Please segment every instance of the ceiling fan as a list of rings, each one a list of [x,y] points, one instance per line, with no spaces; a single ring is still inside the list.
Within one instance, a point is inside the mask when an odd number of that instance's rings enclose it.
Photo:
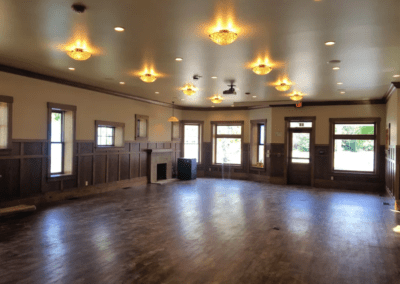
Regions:
[[[227,86],[230,87],[228,90],[224,90],[223,93],[225,95],[235,95],[237,94],[234,87],[237,85],[234,85],[235,80],[230,80],[229,83],[230,81],[230,85]]]

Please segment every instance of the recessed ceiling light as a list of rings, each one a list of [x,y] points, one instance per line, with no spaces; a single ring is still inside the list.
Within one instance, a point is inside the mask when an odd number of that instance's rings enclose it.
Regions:
[[[324,43],[326,44],[324,45],[331,46],[335,44],[335,42],[333,41],[328,41]]]
[[[119,32],[123,32],[125,29],[122,27],[115,27],[114,30]]]
[[[121,82],[123,81],[119,82],[119,84],[124,85],[125,83],[126,82]]]
[[[159,92],[155,92],[155,94],[159,94]]]
[[[67,68],[72,71],[74,71],[76,69],[72,67]]]
[[[340,94],[345,94],[345,91],[341,91]]]
[[[396,78],[400,77],[400,75],[395,75],[392,77]]]
[[[339,70],[341,68],[339,67],[334,67],[331,69],[335,70]]]
[[[214,76],[210,78],[214,79],[218,79],[217,78],[216,76]]]
[[[174,60],[178,61],[182,61],[184,59],[179,57],[178,57]]]
[[[337,85],[343,85],[343,83],[342,82],[338,82]]]
[[[251,97],[256,98],[258,96],[253,96]]]

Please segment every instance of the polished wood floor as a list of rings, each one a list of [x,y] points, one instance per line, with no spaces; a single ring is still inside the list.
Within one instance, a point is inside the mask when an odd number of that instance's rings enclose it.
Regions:
[[[392,199],[373,194],[317,189],[295,186],[278,186],[246,181],[238,181],[214,179],[198,179],[162,185],[150,185],[137,188],[126,189],[81,199],[61,202],[39,210],[33,213],[0,219],[0,283],[230,283],[400,283],[400,235],[391,230],[400,223],[400,214],[390,211],[394,203]]]

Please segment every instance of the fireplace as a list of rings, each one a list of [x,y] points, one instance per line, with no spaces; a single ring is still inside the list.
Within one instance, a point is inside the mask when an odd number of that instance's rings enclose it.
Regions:
[[[167,177],[167,164],[165,163],[160,163],[162,164],[157,164],[157,181],[160,180],[165,180]]]
[[[160,180],[167,180],[172,178],[172,149],[144,149],[147,153],[148,180],[149,183],[156,183]]]

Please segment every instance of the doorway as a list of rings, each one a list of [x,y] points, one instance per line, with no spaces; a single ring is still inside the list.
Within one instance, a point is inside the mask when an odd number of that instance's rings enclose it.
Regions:
[[[307,118],[285,118],[286,122],[285,157],[286,164],[285,171],[285,179],[287,184],[306,185],[313,186],[314,182],[314,144],[315,136],[314,132],[315,126],[315,117]]]

